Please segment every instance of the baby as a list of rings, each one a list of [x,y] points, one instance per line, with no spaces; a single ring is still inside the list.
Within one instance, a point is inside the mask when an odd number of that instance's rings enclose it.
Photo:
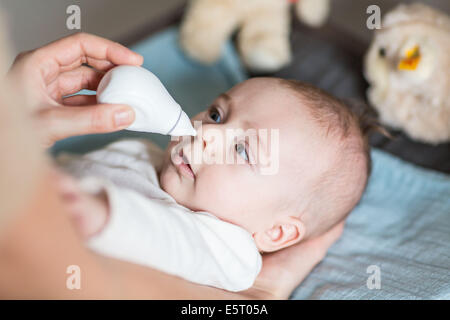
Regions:
[[[343,220],[357,204],[366,186],[370,169],[370,158],[364,119],[351,111],[339,100],[314,87],[297,81],[272,78],[253,78],[237,85],[217,98],[208,109],[195,116],[192,121],[200,121],[202,134],[177,141],[172,141],[164,152],[148,141],[140,140],[118,141],[101,150],[79,157],[60,156],[60,162],[67,171],[78,177],[96,176],[102,179],[83,178],[80,186],[68,179],[62,185],[62,196],[69,205],[75,224],[92,249],[108,255],[157,268],[195,282],[235,291],[245,290],[252,285],[261,268],[261,252],[273,252],[322,234]],[[233,161],[225,162],[203,160],[216,159],[220,153],[226,153]],[[203,161],[195,161],[195,149],[201,153]],[[263,133],[276,130],[277,134],[267,138]],[[275,171],[263,172],[276,161]],[[223,140],[217,138],[231,133],[231,138]]]

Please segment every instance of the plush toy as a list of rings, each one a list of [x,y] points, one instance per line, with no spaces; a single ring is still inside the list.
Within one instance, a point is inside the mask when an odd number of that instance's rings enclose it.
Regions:
[[[424,142],[435,144],[450,141],[450,19],[447,15],[422,4],[413,4],[409,5],[400,5],[386,15],[383,20],[381,29],[377,31],[365,58],[365,75],[370,85],[368,92],[368,99],[378,112],[382,123],[395,128],[401,129],[412,138]]]
[[[289,38],[290,20],[290,9],[291,3],[296,3],[295,6],[297,15],[302,21],[311,26],[319,26],[324,23],[328,15],[329,7],[329,0],[196,0],[191,0],[181,26],[180,39],[181,46],[189,56],[203,63],[210,64],[216,61],[220,56],[224,43],[236,29],[240,29],[238,36],[238,47],[244,64],[253,71],[274,71],[289,63],[291,58]]]

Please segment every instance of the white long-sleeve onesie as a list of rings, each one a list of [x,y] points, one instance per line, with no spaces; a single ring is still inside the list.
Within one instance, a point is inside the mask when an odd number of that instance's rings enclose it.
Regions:
[[[120,259],[152,267],[171,274],[176,275],[196,283],[213,286],[231,291],[240,291],[251,287],[261,268],[262,260],[250,233],[240,227],[221,220],[207,212],[194,212],[176,203],[174,199],[160,188],[157,173],[161,167],[163,159],[163,150],[147,140],[123,140],[109,145],[103,149],[82,156],[62,155],[58,157],[58,163],[71,174],[82,179],[82,186],[93,189],[104,189],[107,194],[110,209],[108,222],[101,233],[88,241],[88,246],[97,252]]]

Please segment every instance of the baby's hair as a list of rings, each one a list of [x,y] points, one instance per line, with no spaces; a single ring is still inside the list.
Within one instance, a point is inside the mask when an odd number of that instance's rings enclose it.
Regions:
[[[359,179],[364,179],[364,186],[358,185],[354,191],[344,183],[345,179],[338,179],[348,174],[343,167],[334,167],[326,174],[316,188],[316,196],[324,201],[318,201],[315,208],[309,208],[313,212],[325,211],[334,212],[333,217],[322,217],[315,222],[319,233],[324,232],[340,221],[344,219],[351,210],[359,201],[360,197],[366,188],[372,167],[368,134],[373,131],[378,131],[385,135],[387,131],[379,125],[368,106],[357,102],[353,100],[345,101],[337,98],[318,88],[306,83],[295,80],[279,79],[282,85],[296,93],[303,105],[307,106],[312,117],[324,131],[325,135],[335,137],[342,148],[340,154],[348,162],[360,163],[364,165],[365,175]],[[336,207],[332,207],[337,203],[341,203],[343,212]],[[331,188],[336,192],[329,192],[330,189],[324,186],[335,184]],[[347,209],[344,203],[349,202],[353,206]],[[336,198],[335,204],[330,200],[331,196]],[[325,202],[329,203],[329,209],[323,206]],[[318,234],[314,232],[313,236]]]
[[[369,134],[374,131],[381,133],[386,136],[390,137],[389,133],[379,124],[368,105],[360,101],[353,99],[340,99],[331,95],[325,91],[312,85],[297,80],[287,79],[279,79],[283,85],[299,93],[301,98],[305,101],[306,105],[310,106],[310,112],[312,116],[327,132],[327,134],[337,134],[344,138],[348,137],[353,127],[357,129],[362,140],[362,146],[366,161],[367,175],[370,175],[372,165],[370,155]]]
[[[337,100],[347,108],[355,119],[362,137],[363,137],[364,141],[363,148],[364,148],[364,152],[368,158],[367,167],[367,173],[369,177],[371,173],[372,165],[370,156],[370,152],[369,135],[373,132],[377,132],[391,139],[392,135],[381,125],[377,119],[374,111],[368,105],[368,104],[360,100],[352,98],[340,99],[334,98]]]

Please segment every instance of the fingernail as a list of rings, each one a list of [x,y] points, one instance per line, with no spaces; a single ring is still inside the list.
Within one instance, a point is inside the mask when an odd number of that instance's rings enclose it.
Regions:
[[[121,127],[130,125],[133,118],[133,113],[131,110],[128,110],[124,111],[119,111],[114,114],[114,118],[116,127]]]
[[[144,59],[144,58],[141,54],[137,53],[135,53],[137,57],[137,60],[139,60],[139,62],[143,63]]]

